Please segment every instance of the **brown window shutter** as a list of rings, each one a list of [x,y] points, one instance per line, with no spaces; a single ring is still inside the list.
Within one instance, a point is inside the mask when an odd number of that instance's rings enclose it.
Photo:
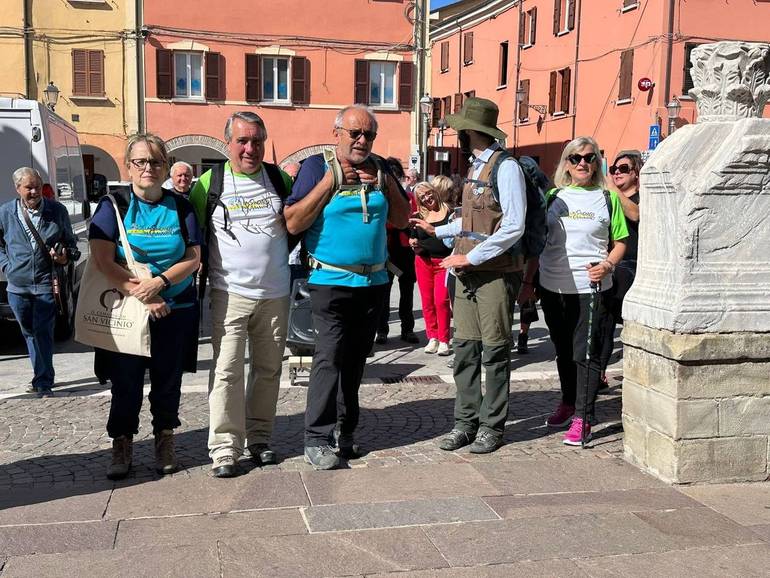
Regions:
[[[567,26],[568,30],[573,30],[575,26],[576,12],[576,0],[568,0],[569,8],[568,21]]]
[[[205,98],[212,100],[224,100],[225,97],[223,88],[224,66],[224,59],[220,53],[212,52],[207,52],[205,55]]]
[[[624,8],[627,7],[634,5],[638,3],[638,0],[624,0],[623,6]]]
[[[554,11],[553,30],[553,34],[556,35],[561,31],[561,4],[562,0],[554,0]]]
[[[633,60],[634,52],[632,48],[631,50],[622,51],[620,66],[618,99],[621,100],[630,99],[632,91],[633,71]]]
[[[537,8],[535,5],[530,11],[531,16],[530,27],[530,33],[529,44],[534,45],[536,41],[537,19]]]
[[[463,98],[464,98],[462,93],[455,93],[454,98],[454,108],[453,112],[456,114],[459,113],[462,107],[463,102]]]
[[[443,117],[446,118],[446,116],[452,113],[452,98],[451,96],[447,96],[443,98]]]
[[[104,52],[100,50],[88,50],[88,77],[89,83],[88,94],[91,96],[104,96]]]
[[[571,68],[566,68],[562,70],[562,78],[561,105],[560,110],[565,113],[569,112],[570,108],[570,92],[571,72]]]
[[[173,97],[173,53],[171,50],[159,49],[156,52],[156,94],[157,98],[165,98],[169,99]]]
[[[446,41],[441,43],[441,71],[447,71],[449,68],[449,43],[450,42]]]
[[[519,105],[518,117],[519,121],[523,121],[527,119],[529,115],[529,103],[530,81],[529,79],[525,80],[520,80],[520,90],[525,95]]]
[[[292,62],[292,102],[296,105],[304,105],[309,104],[310,68],[309,60],[305,57],[293,57]]]
[[[249,102],[259,102],[261,99],[261,80],[260,76],[261,68],[261,60],[259,55],[255,54],[245,54],[245,73],[246,75],[245,100]]]
[[[473,63],[473,32],[468,32],[464,34],[463,63],[467,65]]]
[[[527,42],[526,35],[526,29],[528,18],[528,13],[522,11],[521,18],[519,22],[519,31],[518,42],[520,46],[524,46]]]
[[[365,60],[356,60],[355,65],[354,103],[368,105],[369,103],[369,63]]]
[[[84,96],[88,94],[88,65],[87,50],[74,49],[72,53],[73,79],[73,95]]]
[[[555,111],[556,113],[557,81],[558,73],[555,71],[550,72],[549,102],[549,110],[552,115]]]
[[[414,97],[413,91],[414,89],[414,63],[403,61],[398,66],[399,80],[398,105],[400,110],[412,110]]]
[[[441,98],[433,98],[432,103],[432,113],[431,126],[436,127],[438,123],[441,118]]]

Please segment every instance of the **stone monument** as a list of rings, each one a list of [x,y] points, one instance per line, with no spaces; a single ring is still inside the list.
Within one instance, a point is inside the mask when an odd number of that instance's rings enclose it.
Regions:
[[[699,46],[692,51],[694,88],[689,93],[697,102],[698,120],[670,134],[652,154],[641,172],[640,251],[636,281],[624,300],[624,346],[623,416],[625,457],[663,480],[678,483],[767,480],[770,431],[770,190],[770,119],[760,118],[770,95],[770,45],[744,42],[721,42]]]

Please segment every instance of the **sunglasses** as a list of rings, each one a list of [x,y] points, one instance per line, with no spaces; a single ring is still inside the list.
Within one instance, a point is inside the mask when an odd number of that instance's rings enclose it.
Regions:
[[[338,129],[345,130],[349,135],[353,141],[357,140],[363,135],[366,141],[373,142],[377,136],[377,131],[364,131],[357,129],[348,129],[344,127],[337,127]]]
[[[149,165],[152,170],[155,170],[163,166],[164,166],[164,162],[160,160],[151,159],[143,158],[139,158],[135,159],[131,159],[130,162],[136,169],[143,170]]]
[[[574,154],[568,156],[567,159],[571,164],[576,166],[580,164],[580,162],[584,160],[588,164],[592,164],[596,158],[596,154],[592,152],[584,155]]]
[[[631,169],[630,165],[613,165],[608,168],[610,175],[615,175],[616,173],[625,174],[629,174],[632,169]]]

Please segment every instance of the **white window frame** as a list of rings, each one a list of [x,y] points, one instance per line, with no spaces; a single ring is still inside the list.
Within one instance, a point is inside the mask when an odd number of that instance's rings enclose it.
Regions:
[[[262,67],[261,74],[261,103],[284,105],[292,103],[292,96],[291,92],[292,84],[292,58],[288,56],[268,55],[262,55],[260,63]],[[287,65],[287,95],[285,99],[281,99],[277,98],[278,88],[278,60],[286,61]],[[264,61],[271,60],[273,64],[272,66],[273,76],[272,80],[273,84],[273,96],[267,97],[265,88]]]
[[[566,34],[570,32],[569,26],[570,8],[570,0],[561,0],[563,3],[563,8],[561,12],[562,20],[561,24],[562,28],[558,35],[562,35]],[[577,7],[576,3],[574,7]]]
[[[396,62],[380,61],[369,61],[369,67],[368,92],[369,106],[373,108],[382,109],[398,109],[398,93],[399,89],[398,78],[398,67]],[[380,102],[373,102],[371,99],[372,66],[377,66],[381,67],[379,76],[380,88]],[[384,102],[385,88],[385,70],[386,66],[392,66],[393,70],[392,76],[393,98],[393,102]]]
[[[205,84],[206,80],[205,61],[205,53],[196,51],[183,51],[173,50],[173,100],[196,101],[205,101]],[[186,75],[187,81],[186,94],[178,94],[177,80],[178,76],[177,67],[177,55],[184,55],[186,58]],[[191,95],[191,89],[192,75],[191,56],[198,56],[200,59],[200,95]]]
[[[525,12],[524,11],[524,16],[527,20],[525,27],[526,29],[526,35],[522,49],[529,48],[533,46],[532,39],[534,35],[533,33],[535,25],[535,21],[532,16],[533,10],[531,9]]]

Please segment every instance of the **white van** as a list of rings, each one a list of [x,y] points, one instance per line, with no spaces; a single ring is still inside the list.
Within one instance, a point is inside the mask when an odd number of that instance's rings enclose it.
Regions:
[[[60,339],[69,337],[72,333],[74,314],[74,301],[88,255],[87,231],[91,209],[86,194],[86,186],[79,140],[76,129],[40,102],[29,100],[0,97],[0,204],[17,197],[11,174],[19,167],[28,166],[39,171],[43,179],[43,195],[60,201],[68,210],[74,233],[78,240],[78,247],[82,253],[81,259],[71,268],[70,275],[73,299],[69,314],[57,318],[56,335]],[[8,303],[5,278],[0,271],[0,319],[15,319]]]

